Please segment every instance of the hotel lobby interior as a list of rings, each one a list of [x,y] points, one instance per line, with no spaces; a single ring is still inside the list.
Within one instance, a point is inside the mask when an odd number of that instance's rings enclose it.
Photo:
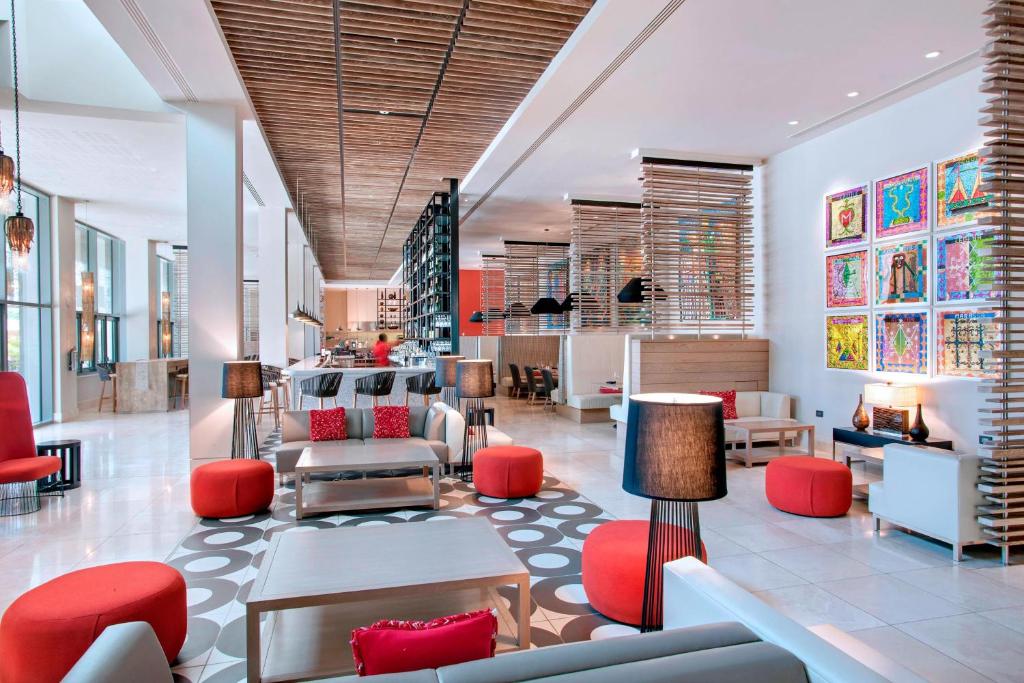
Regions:
[[[378,681],[382,683],[643,682],[962,683],[1024,681],[1024,45],[1023,0],[13,0],[0,5],[0,210],[4,214],[0,348],[0,683]]]

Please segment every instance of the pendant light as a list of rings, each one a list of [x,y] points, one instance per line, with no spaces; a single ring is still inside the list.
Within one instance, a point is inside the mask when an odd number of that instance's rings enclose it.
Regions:
[[[15,215],[7,217],[5,224],[5,230],[9,247],[16,263],[22,266],[27,262],[34,236],[34,225],[31,219],[23,215],[22,210],[21,158],[20,151],[20,119],[19,96],[18,63],[15,12],[15,0],[11,0],[11,28],[14,108],[15,118],[15,146],[16,152],[15,173],[15,186],[17,211]],[[0,159],[0,164],[5,163]]]
[[[484,317],[482,311],[474,311],[469,318],[469,322],[474,323],[484,323]]]
[[[559,315],[563,313],[561,305],[557,300],[551,297],[542,297],[530,308],[530,313],[534,315]]]
[[[617,299],[619,303],[644,303],[643,281],[641,277],[634,277],[625,285],[617,295]]]
[[[574,293],[569,293],[567,297],[562,301],[561,306],[561,312],[566,313],[574,310],[574,303],[573,299],[576,294]]]

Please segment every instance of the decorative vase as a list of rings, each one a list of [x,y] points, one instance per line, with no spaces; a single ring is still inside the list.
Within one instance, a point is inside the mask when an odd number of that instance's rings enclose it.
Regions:
[[[865,431],[871,423],[863,402],[863,395],[859,393],[859,402],[852,419],[852,423],[857,431]]]
[[[909,434],[912,440],[916,442],[925,442],[929,435],[930,431],[923,421],[921,404],[917,404],[915,420],[910,429]]]

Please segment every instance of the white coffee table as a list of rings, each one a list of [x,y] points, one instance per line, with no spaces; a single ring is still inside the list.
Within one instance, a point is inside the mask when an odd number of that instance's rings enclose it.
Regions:
[[[304,449],[295,466],[296,484],[296,516],[298,520],[310,514],[337,511],[428,506],[436,510],[439,506],[439,460],[428,445],[404,442],[361,445],[340,445],[333,442],[316,443]],[[310,476],[316,473],[365,472],[382,470],[421,469],[422,476],[368,478],[333,481],[315,481]]]
[[[741,460],[749,468],[755,463],[767,462],[779,456],[800,454],[814,456],[815,426],[808,424],[803,424],[795,421],[781,420],[743,421],[730,422],[729,427],[738,432],[740,437],[745,440],[745,448],[741,450],[734,448],[728,452],[728,458]],[[800,440],[801,433],[807,433],[807,449],[802,453],[785,446],[786,434],[795,434],[795,442]],[[759,435],[774,435],[778,440],[778,448],[753,447],[754,438]]]

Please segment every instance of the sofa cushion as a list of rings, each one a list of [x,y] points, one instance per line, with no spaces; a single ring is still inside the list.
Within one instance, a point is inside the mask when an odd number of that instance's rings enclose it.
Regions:
[[[608,408],[616,404],[621,403],[622,398],[621,394],[617,394],[598,393],[596,394],[573,394],[568,397],[567,404],[571,407],[582,410]]]
[[[737,393],[735,390],[717,391],[709,391],[701,390],[698,394],[717,397],[722,399],[723,407],[723,419],[734,419],[738,418],[736,400],[737,402]]]
[[[436,402],[427,409],[424,419],[423,437],[429,440],[443,441],[445,437],[445,419],[448,406],[442,402]],[[413,418],[412,412],[409,419]]]
[[[289,474],[294,473],[296,464],[301,455],[302,451],[307,447],[317,443],[309,440],[283,442],[275,452],[276,471],[280,474]],[[364,439],[359,439],[351,438],[331,444],[343,447],[355,447],[364,445]]]
[[[748,392],[745,391],[736,393],[736,411],[738,419],[744,419],[761,416],[761,394],[764,392]]]
[[[373,413],[374,427],[372,434],[374,439],[408,438],[411,432],[409,422],[409,406],[376,406],[372,408]]]
[[[409,436],[423,436],[428,408],[421,405],[419,406],[395,406],[398,407],[408,408]],[[361,416],[362,433],[361,431],[362,438],[372,438],[373,436],[375,425],[374,413],[372,409],[359,409]]]
[[[309,415],[310,421],[309,440],[314,441],[334,441],[347,439],[345,415],[345,407],[323,410],[310,410]]]

